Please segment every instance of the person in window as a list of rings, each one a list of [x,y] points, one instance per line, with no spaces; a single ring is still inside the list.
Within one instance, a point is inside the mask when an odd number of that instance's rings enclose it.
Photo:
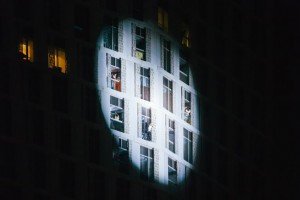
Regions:
[[[119,121],[120,119],[119,115],[116,113],[114,119]]]
[[[184,120],[189,123],[190,123],[190,119],[191,111],[190,107],[185,107],[184,112]]]
[[[150,140],[151,140],[151,135],[152,129],[153,127],[151,123],[150,123],[147,130],[147,138],[145,139]]]
[[[111,89],[115,89],[115,81],[117,77],[117,73],[112,73],[111,76]]]

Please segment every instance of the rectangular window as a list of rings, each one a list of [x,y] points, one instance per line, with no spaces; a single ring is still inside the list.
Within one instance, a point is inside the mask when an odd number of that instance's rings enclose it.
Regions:
[[[175,153],[175,146],[176,148],[175,143],[175,121],[170,119],[167,119],[168,135],[168,148],[171,152]]]
[[[28,61],[33,62],[33,57],[34,59],[33,54],[34,56],[33,47],[33,41],[31,39],[27,38],[24,38],[20,41],[19,46],[19,51],[21,55],[21,58],[24,60]]]
[[[163,60],[162,65],[163,63],[163,69],[168,72],[171,73],[171,46],[170,41],[168,41],[164,39],[163,38],[162,45],[163,56]]]
[[[168,158],[168,184],[171,185],[176,185],[177,183],[177,161],[173,160],[170,158]]]
[[[66,113],[68,112],[68,96],[69,98],[68,91],[68,80],[61,77],[57,77],[53,76],[52,81],[52,101],[53,109]]]
[[[150,181],[154,179],[154,153],[153,149],[149,149],[145,147],[141,146],[140,147],[140,174],[141,178],[142,178],[146,180],[150,180]]]
[[[184,142],[183,140],[184,146],[184,160],[185,160],[190,163],[192,164],[193,162],[193,152],[192,154],[193,148],[192,143],[193,141],[192,136],[192,132],[191,132],[184,128],[183,130],[184,132]]]
[[[103,35],[104,41],[104,47],[111,49],[115,51],[118,51],[118,20],[112,18],[108,18],[105,23],[107,26],[104,30],[104,37]]]
[[[172,81],[167,79],[168,78],[163,77],[163,104],[164,108],[170,111],[171,113],[173,110],[173,86]]]
[[[113,157],[115,164],[120,172],[127,173],[128,173],[129,169],[129,151],[128,153],[129,142],[128,140],[124,140],[120,138],[118,138],[118,142],[117,146],[114,151],[113,153]]]
[[[168,32],[168,14],[165,10],[160,7],[158,9],[158,26],[164,30],[164,31]]]
[[[183,87],[182,90],[182,116],[185,122],[189,123],[190,125],[191,123],[191,92],[186,91]]]
[[[141,99],[143,99],[149,101],[150,101],[150,67],[149,69],[143,68],[141,66],[140,73],[140,95]]]
[[[124,99],[120,99],[112,96],[110,96],[110,128],[119,131],[124,132]]]
[[[58,70],[59,72],[66,73],[67,71],[67,62],[65,50],[61,48],[55,47],[50,47],[48,50],[48,67],[51,68]]]
[[[186,84],[189,85],[189,67],[188,63],[182,54],[181,52],[180,54],[180,80]]]
[[[141,115],[141,119],[142,139],[146,140],[151,141],[152,137],[152,132],[151,115],[151,109],[149,108],[150,109],[143,107],[141,107],[142,110]]]
[[[109,77],[110,81],[109,81],[111,85],[110,84],[111,89],[119,91],[121,91],[121,58],[110,57],[110,63],[109,68],[111,77]]]
[[[190,48],[191,46],[190,38],[190,34],[188,29],[186,29],[183,34],[182,39],[182,44],[185,48],[186,47]]]
[[[135,34],[136,46],[134,50],[134,56],[139,59],[144,60],[146,60],[146,28],[142,28],[138,26],[136,26],[135,30]]]

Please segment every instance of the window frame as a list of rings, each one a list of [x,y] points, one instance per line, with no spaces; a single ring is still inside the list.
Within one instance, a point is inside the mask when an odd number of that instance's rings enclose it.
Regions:
[[[185,128],[183,128],[183,156],[184,160],[190,163],[191,164],[193,164],[193,132],[192,132]]]
[[[163,77],[163,107],[167,110],[171,112],[173,112],[173,81],[168,79],[169,78]],[[167,84],[164,83],[166,82]]]

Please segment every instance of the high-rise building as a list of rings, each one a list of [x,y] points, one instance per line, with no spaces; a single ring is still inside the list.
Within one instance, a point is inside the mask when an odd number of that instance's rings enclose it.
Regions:
[[[198,152],[199,134],[199,100],[191,69],[184,53],[190,41],[185,36],[183,42],[184,46],[169,36],[165,31],[152,24],[133,19],[117,21],[115,25],[105,27],[99,39],[98,46],[99,51],[97,55],[97,71],[102,111],[107,124],[116,140],[116,149],[113,157],[120,170],[129,173],[128,165],[134,165],[140,172],[141,177],[147,180],[157,182],[163,185],[173,185],[178,190],[180,184],[187,179],[190,170],[196,170],[193,165],[196,161]],[[168,23],[167,18],[163,21]]]
[[[0,1],[0,199],[75,199],[79,200],[106,199],[142,199],[146,200],[169,199],[276,199],[273,185],[275,161],[273,151],[274,114],[276,110],[272,103],[274,85],[277,81],[274,75],[274,42],[276,34],[273,28],[274,5],[270,1],[204,0],[195,1],[169,0],[140,1],[134,0],[14,0]]]

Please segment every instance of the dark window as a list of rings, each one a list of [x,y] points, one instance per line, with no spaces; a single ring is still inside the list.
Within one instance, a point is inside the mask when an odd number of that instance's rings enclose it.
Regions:
[[[87,158],[89,162],[98,163],[99,163],[100,159],[100,135],[99,131],[95,129],[89,128],[87,132]]]
[[[75,36],[78,38],[86,40],[89,40],[90,28],[90,12],[88,8],[82,5],[76,5],[74,11],[75,16],[74,30]]]
[[[65,160],[61,160],[60,163],[59,175],[60,179],[59,185],[61,194],[62,194],[67,197],[74,197],[75,190],[75,169],[74,165],[76,165],[70,161]]]
[[[8,100],[4,99],[0,99],[0,110],[1,108],[0,117],[0,133],[1,135],[10,136],[12,133],[12,113],[11,104]]]
[[[68,112],[68,83],[66,79],[59,78],[57,77],[53,77],[52,82],[52,98],[53,108],[56,110],[66,113]]]
[[[117,185],[116,192],[116,200],[129,200],[130,198],[130,182],[121,178],[118,178],[117,180],[116,187]]]
[[[35,187],[46,189],[46,171],[47,169],[46,156],[44,153],[38,152],[32,152],[32,158],[31,162],[32,166],[31,165],[32,175],[32,182]]]
[[[118,144],[115,145],[115,148],[113,154],[113,158],[116,166],[120,172],[127,173],[129,172],[129,154],[128,150],[129,146],[129,142],[130,141],[119,138],[118,139]]]
[[[106,199],[107,187],[107,179],[104,173],[95,169],[89,168],[88,172],[89,174],[88,190],[89,190],[88,196],[88,200],[96,200],[100,199],[102,200]]]
[[[15,16],[22,19],[27,20],[31,19],[32,16],[30,15],[32,14],[31,1],[23,0],[15,0],[14,2],[14,6]]]
[[[33,144],[40,146],[44,145],[45,141],[45,124],[44,113],[43,111],[39,109],[34,108],[31,110],[30,121],[30,129],[32,133],[32,140]]]
[[[61,13],[61,7],[60,2],[62,1],[56,0],[47,0],[45,4],[46,6],[46,20],[49,27],[56,30],[60,30],[61,28],[61,20],[62,22]]]
[[[106,8],[107,8],[112,11],[117,11],[118,9],[117,10],[117,5],[119,5],[118,2],[118,0],[105,0],[105,2]]]
[[[189,85],[189,67],[188,63],[184,58],[180,57],[180,76],[179,76],[181,81],[188,85]]]
[[[72,151],[71,144],[72,144],[71,137],[71,125],[70,120],[66,119],[59,119],[57,125],[57,135],[58,141],[57,140],[58,145],[58,151],[64,154],[71,155]]]
[[[176,185],[177,183],[177,161],[173,160],[170,158],[168,158],[168,184],[171,185]]]
[[[185,160],[190,163],[193,163],[193,141],[192,132],[191,132],[184,128],[183,130],[184,134],[184,138],[183,142],[184,148],[184,160]]]
[[[5,179],[15,179],[16,177],[16,167],[18,166],[16,160],[16,154],[17,152],[16,145],[13,144],[3,143],[1,140],[0,145],[0,161],[1,159],[0,166],[0,177],[2,180]],[[2,184],[1,188],[3,186]]]
[[[85,119],[92,122],[96,122],[97,116],[97,110],[96,112],[97,104],[97,95],[95,89],[87,86],[85,87],[84,96],[83,106],[84,110],[84,115]]]
[[[168,72],[171,73],[171,45],[170,41],[168,41],[164,39],[163,39],[162,43],[163,59],[163,63],[162,61],[163,67],[163,69]]]
[[[132,4],[133,8],[132,7],[133,11],[133,18],[143,21],[144,12],[143,8],[144,4],[144,1],[137,0],[133,0],[133,6]]]
[[[118,20],[113,18],[107,17],[105,19],[105,23],[106,27],[104,29],[103,33],[104,47],[111,49],[115,51],[118,51]]]
[[[30,69],[29,71],[28,84],[28,97],[31,102],[36,103],[40,103],[41,97],[41,80],[39,71],[38,71],[34,69]]]
[[[92,60],[93,51],[91,48],[87,47],[82,47],[81,50],[80,54],[77,56],[82,59],[81,60],[80,64],[82,77],[83,79],[91,82],[95,82],[93,59]]]
[[[140,147],[140,174],[141,178],[145,179],[146,180],[152,181],[154,178],[154,151],[153,149],[149,149],[145,147],[141,146]]]

